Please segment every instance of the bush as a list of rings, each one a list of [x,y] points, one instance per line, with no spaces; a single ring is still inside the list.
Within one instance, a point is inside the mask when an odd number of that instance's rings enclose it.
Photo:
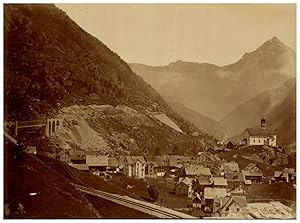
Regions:
[[[159,195],[159,191],[153,186],[148,186],[148,192],[153,202],[154,202],[158,199]]]

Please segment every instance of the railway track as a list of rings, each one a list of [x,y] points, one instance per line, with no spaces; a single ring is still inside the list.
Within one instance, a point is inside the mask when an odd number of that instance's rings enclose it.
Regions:
[[[179,212],[163,207],[152,204],[142,201],[134,199],[129,197],[116,194],[113,194],[97,190],[87,187],[79,185],[73,184],[79,191],[108,200],[119,204],[151,215],[159,218],[170,219],[186,219],[195,218],[195,217]]]

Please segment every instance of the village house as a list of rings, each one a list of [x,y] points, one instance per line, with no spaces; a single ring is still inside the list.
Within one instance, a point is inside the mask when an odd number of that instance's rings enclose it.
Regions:
[[[225,176],[224,176],[227,181],[228,185],[227,189],[232,193],[238,194],[242,194],[244,193],[245,183],[245,178],[243,174],[241,173],[225,173]]]
[[[89,171],[89,168],[87,164],[72,164],[71,162],[70,166],[79,170],[84,171]]]
[[[117,158],[115,157],[108,157],[108,165],[106,169],[108,171],[117,171],[119,164],[119,162]]]
[[[182,168],[184,165],[185,164],[190,160],[191,160],[191,157],[182,156],[176,155],[169,155],[168,164],[169,167],[172,168]]]
[[[126,176],[140,178],[145,178],[145,171],[147,163],[146,162],[143,156],[126,156],[123,162],[124,164],[124,172],[123,172]]]
[[[251,184],[258,183],[258,184],[262,183],[263,173],[260,171],[256,171],[242,170],[242,174],[245,176],[245,180],[248,182],[251,182]]]
[[[263,175],[262,171],[256,164],[252,163],[249,163],[242,171],[242,172],[245,178],[245,180],[247,180],[251,181],[251,184],[256,183],[262,183]]]
[[[226,144],[226,148],[229,150],[238,149],[238,148],[239,147],[232,142],[230,141]]]
[[[201,197],[197,192],[196,194],[192,202],[193,202],[193,208],[198,209],[198,210],[201,209],[202,205],[203,203],[204,205],[204,200],[203,196],[201,199]]]
[[[288,182],[292,180],[296,181],[295,180],[296,176],[295,171],[295,169],[291,168],[285,168],[281,171],[276,171],[274,172],[274,176],[275,182]]]
[[[84,164],[86,163],[86,159],[85,152],[83,151],[79,151],[71,150],[69,153],[69,154],[71,157],[71,163],[74,164]]]
[[[208,187],[204,189],[205,208],[204,210],[207,212],[217,212],[222,206],[222,198],[223,198],[229,195],[226,190],[227,189],[221,188],[212,188]]]
[[[193,178],[200,177],[205,178],[209,180],[210,180],[212,174],[209,168],[206,168],[201,165],[192,165],[184,168],[182,173],[182,177],[188,177]]]
[[[108,158],[107,156],[99,155],[95,152],[90,152],[86,154],[86,163],[89,168],[89,170],[95,170],[102,171],[106,171],[106,169],[108,166]]]
[[[169,155],[159,155],[161,156],[147,157],[147,161],[151,161],[156,163],[157,164],[157,168],[156,166],[155,168],[156,173],[164,172],[168,169],[169,163]]]
[[[212,178],[213,184],[212,186],[215,188],[224,188],[226,189],[228,185],[227,181],[228,180],[223,177],[214,177]]]
[[[276,147],[276,135],[275,131],[266,127],[266,119],[262,118],[261,121],[261,127],[259,128],[248,128],[244,131],[243,136],[244,136],[244,140],[248,146],[257,145],[264,145]]]
[[[155,167],[157,167],[158,166],[156,162],[152,161],[147,161],[147,164],[145,168],[145,174],[147,177],[154,178],[158,175],[156,175]]]
[[[224,152],[225,150],[225,146],[221,143],[217,143],[219,144],[215,145],[213,150],[216,152]]]
[[[224,197],[222,200],[222,206],[219,211],[220,217],[223,217],[237,219],[235,218],[242,219],[251,219],[251,218],[247,209],[247,200],[245,196],[227,196],[229,197]]]
[[[211,187],[213,183],[212,179],[210,176],[209,178],[206,176],[198,176],[195,178],[194,185],[195,192],[200,193],[198,194],[203,195],[204,191],[205,188],[207,187]]]
[[[176,196],[192,197],[194,192],[193,185],[193,179],[189,178],[185,177],[187,178],[183,178],[179,179],[179,180],[175,187],[175,192]]]
[[[70,152],[64,151],[60,151],[62,152],[58,153],[58,155],[57,155],[60,161],[64,162],[68,164],[71,164],[71,157],[69,153]]]
[[[238,163],[237,163],[233,161],[229,163],[223,163],[220,168],[219,170],[221,174],[230,173],[236,173],[240,171]]]
[[[284,167],[283,172],[287,172],[288,174],[288,182],[292,181],[296,182],[296,174],[295,169],[291,168],[285,168]]]

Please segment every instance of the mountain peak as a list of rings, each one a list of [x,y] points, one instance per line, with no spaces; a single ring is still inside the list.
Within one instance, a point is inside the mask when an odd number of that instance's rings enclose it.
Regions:
[[[271,39],[270,39],[267,41],[260,47],[258,48],[264,49],[281,48],[287,48],[287,46],[275,36]]]
[[[268,41],[277,42],[281,42],[275,35],[273,38]]]

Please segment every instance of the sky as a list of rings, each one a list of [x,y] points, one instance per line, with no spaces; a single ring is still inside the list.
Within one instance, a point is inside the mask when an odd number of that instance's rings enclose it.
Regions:
[[[233,63],[240,59],[244,53],[252,51],[269,39],[275,36],[295,50],[296,46],[296,4],[170,4],[55,4],[60,8],[64,10],[73,20],[85,30],[99,39],[128,63],[141,63],[154,66],[165,65],[179,60],[202,63],[210,63],[222,66]]]

